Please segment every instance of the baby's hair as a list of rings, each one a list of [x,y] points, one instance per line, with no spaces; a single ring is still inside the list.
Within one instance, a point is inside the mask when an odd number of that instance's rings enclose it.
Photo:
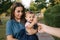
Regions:
[[[25,13],[34,14],[34,12],[30,11],[28,11]]]
[[[24,14],[27,14],[24,16],[27,17],[25,16],[29,14],[34,14],[34,12],[30,11],[28,11]]]

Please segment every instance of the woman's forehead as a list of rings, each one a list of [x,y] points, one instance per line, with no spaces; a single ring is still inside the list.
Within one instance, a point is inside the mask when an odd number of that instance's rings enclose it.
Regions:
[[[16,7],[16,10],[23,10],[23,7]]]

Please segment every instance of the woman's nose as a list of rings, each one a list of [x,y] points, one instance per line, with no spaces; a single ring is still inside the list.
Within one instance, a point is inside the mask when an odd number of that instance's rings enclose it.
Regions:
[[[19,12],[19,14],[22,14],[22,12]]]

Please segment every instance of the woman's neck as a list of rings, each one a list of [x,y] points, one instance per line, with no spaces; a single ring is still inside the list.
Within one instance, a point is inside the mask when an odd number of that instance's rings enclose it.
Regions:
[[[20,19],[15,18],[16,21],[19,22],[20,22]]]

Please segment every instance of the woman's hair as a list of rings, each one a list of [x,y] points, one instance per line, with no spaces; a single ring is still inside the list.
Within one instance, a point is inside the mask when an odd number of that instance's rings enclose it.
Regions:
[[[11,9],[11,19],[15,19],[15,17],[14,13],[16,8],[18,7],[22,7],[24,9],[22,11],[21,22],[24,22],[25,24],[25,9],[23,5],[19,2],[16,2],[12,4]]]

